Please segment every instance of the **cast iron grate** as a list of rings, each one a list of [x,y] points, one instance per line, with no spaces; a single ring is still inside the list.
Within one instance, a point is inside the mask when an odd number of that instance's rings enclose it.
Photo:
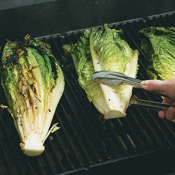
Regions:
[[[175,143],[175,128],[174,123],[161,119],[157,117],[157,112],[152,110],[135,107],[129,107],[127,111],[127,118],[108,120],[103,123],[103,120],[99,120],[100,115],[91,103],[87,100],[86,95],[77,82],[77,76],[75,71],[73,68],[66,70],[63,66],[66,84],[64,93],[58,106],[54,118],[53,123],[58,122],[61,128],[60,130],[50,135],[45,144],[46,148],[45,152],[40,156],[32,158],[26,156],[20,151],[18,135],[12,121],[11,117],[7,111],[0,109],[0,174],[3,175],[33,175],[68,174],[92,167],[114,162],[124,159],[131,159],[136,156],[174,147]],[[124,37],[133,49],[138,49],[140,53],[139,58],[139,66],[140,64],[138,78],[142,79],[146,79],[146,73],[147,59],[146,57],[140,48],[141,38],[138,31],[144,27],[151,26],[175,26],[174,17],[175,19],[175,14],[173,14],[151,17],[145,20],[141,19],[125,22],[110,24],[111,28],[122,28],[124,31]],[[64,35],[55,35],[40,38],[50,44],[51,44],[53,52],[62,65],[64,61],[63,52],[61,46],[64,44],[77,41],[82,32],[83,31],[72,31],[74,32],[69,32]],[[133,91],[139,98],[159,101],[161,100],[158,96],[151,95],[147,92],[138,89]],[[6,103],[1,88],[1,103]]]

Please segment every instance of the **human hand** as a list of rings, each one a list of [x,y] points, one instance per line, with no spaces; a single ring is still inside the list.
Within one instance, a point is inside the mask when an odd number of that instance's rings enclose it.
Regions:
[[[146,90],[151,91],[159,91],[163,92],[172,98],[168,98],[164,97],[162,103],[170,104],[175,105],[175,77],[168,80],[163,81],[159,80],[146,80],[141,82],[141,86]],[[169,107],[167,111],[159,111],[158,114],[160,118],[167,118],[169,120],[174,120],[175,118],[175,107]]]

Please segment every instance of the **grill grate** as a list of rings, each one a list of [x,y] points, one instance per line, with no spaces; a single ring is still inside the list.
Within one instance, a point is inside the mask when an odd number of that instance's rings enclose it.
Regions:
[[[76,172],[93,167],[135,157],[169,148],[174,147],[175,143],[175,127],[173,123],[166,120],[161,119],[157,117],[157,112],[152,110],[133,107],[132,106],[127,109],[127,118],[109,120],[104,122],[98,119],[100,115],[91,103],[87,99],[85,92],[82,90],[77,82],[77,76],[74,69],[64,70],[66,84],[64,93],[58,106],[53,122],[59,122],[61,129],[50,136],[45,143],[46,149],[44,153],[40,156],[32,158],[26,156],[20,151],[19,144],[19,139],[11,118],[9,114],[6,110],[0,110],[0,175],[35,175],[64,174],[68,174],[72,172]],[[146,73],[147,59],[146,57],[140,48],[141,38],[138,31],[144,27],[151,26],[175,26],[174,20],[175,14],[171,13],[166,15],[161,15],[153,17],[149,17],[145,20],[141,19],[113,24],[109,27],[117,28],[121,28],[124,30],[125,38],[132,48],[138,49],[140,53],[139,58],[139,65],[140,65],[138,77],[140,79],[146,79]],[[63,53],[61,46],[64,44],[77,41],[82,31],[75,31],[64,34],[66,35],[56,35],[40,38],[50,44],[55,55],[62,64],[63,60]],[[139,98],[160,101],[160,98],[138,89],[133,91]],[[0,90],[1,99],[2,103],[6,103],[4,98],[2,88]]]

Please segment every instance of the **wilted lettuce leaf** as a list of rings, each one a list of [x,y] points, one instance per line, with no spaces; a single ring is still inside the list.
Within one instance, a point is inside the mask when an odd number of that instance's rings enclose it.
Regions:
[[[148,64],[147,70],[147,74],[150,79],[154,79],[167,80],[173,77],[175,77],[175,28],[173,27],[168,28],[160,27],[149,27],[141,30],[140,33],[145,34],[143,35],[147,38],[142,41],[142,45],[141,47],[147,55],[149,63]]]
[[[93,65],[90,52],[90,48],[89,41],[91,30],[86,30],[80,38],[78,42],[74,44],[71,44],[63,45],[63,48],[65,52],[67,55],[72,57],[74,64],[76,70],[78,75],[78,81],[80,85],[85,91],[90,102],[93,101],[94,101],[98,98],[101,93],[101,90],[99,84],[92,79],[91,75],[94,71]]]
[[[120,28],[120,30],[111,29],[106,25],[103,26],[105,27],[100,30],[98,30],[94,28],[92,29],[91,38],[91,47],[95,50],[94,54],[95,53],[99,59],[99,61],[101,64],[103,70],[110,71],[116,71],[121,73],[125,73],[127,70],[127,65],[130,63],[133,56],[133,51],[125,40],[122,39],[123,33],[123,32]]]

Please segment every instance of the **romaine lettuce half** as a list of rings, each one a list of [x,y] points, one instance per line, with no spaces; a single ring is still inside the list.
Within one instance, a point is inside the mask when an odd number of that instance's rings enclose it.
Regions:
[[[55,131],[59,127],[56,127],[57,123],[50,128],[51,123],[58,103],[63,93],[64,89],[64,76],[62,71],[56,59],[53,55],[50,49],[49,45],[36,39],[31,38],[30,35],[26,35],[23,42],[14,43],[9,41],[3,47],[2,58],[1,83],[8,103],[8,109],[13,118],[14,123],[18,133],[21,140],[20,146],[25,155],[32,156],[38,156],[45,150],[44,143],[50,133]]]
[[[93,72],[103,70],[123,73],[131,77],[136,77],[138,66],[138,51],[136,50],[133,51],[129,46],[126,41],[121,38],[123,34],[122,30],[110,29],[106,23],[100,30],[93,28],[85,31],[83,35],[77,43],[73,44],[64,45],[63,48],[67,54],[69,54],[72,56],[77,73],[79,78],[78,79],[80,86],[84,89],[87,94],[89,101],[92,101],[96,108],[103,114],[105,119],[115,118],[122,117],[126,116],[126,111],[132,92],[132,87],[127,85],[113,86],[98,84],[92,79],[91,75]]]
[[[154,79],[167,80],[173,77],[175,77],[175,28],[173,27],[168,28],[162,27],[149,27],[141,30],[140,33],[142,33],[145,37],[145,39],[143,39],[141,48],[143,49],[147,56],[149,61],[147,69],[147,74],[150,79]]]

